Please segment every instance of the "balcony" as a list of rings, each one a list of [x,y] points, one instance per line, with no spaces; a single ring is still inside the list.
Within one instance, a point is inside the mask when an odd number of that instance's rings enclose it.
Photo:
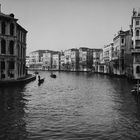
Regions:
[[[140,47],[135,47],[137,48],[132,48],[131,51],[133,53],[140,53]]]
[[[135,36],[135,40],[140,40],[140,36]]]

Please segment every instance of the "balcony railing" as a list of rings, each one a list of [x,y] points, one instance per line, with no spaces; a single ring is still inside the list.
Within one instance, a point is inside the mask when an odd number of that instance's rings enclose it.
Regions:
[[[135,36],[135,40],[140,40],[140,36]]]
[[[140,53],[140,48],[136,47],[137,48],[132,48],[131,51],[133,53]]]

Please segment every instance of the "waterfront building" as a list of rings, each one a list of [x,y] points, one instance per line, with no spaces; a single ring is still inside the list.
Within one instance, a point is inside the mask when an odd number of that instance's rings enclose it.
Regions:
[[[61,51],[60,56],[60,70],[65,70],[65,58],[64,53],[65,52]]]
[[[13,80],[23,77],[25,77],[27,73],[26,72],[26,66],[25,68],[26,62],[26,36],[27,32],[22,26],[17,23],[18,19],[17,20],[14,16],[14,14],[8,14],[10,15],[5,14],[0,11],[0,50],[0,80]]]
[[[94,72],[98,72],[98,68],[100,61],[100,54],[102,51],[102,49],[93,49],[93,70]]]
[[[60,70],[60,52],[53,52],[52,55],[52,70]]]
[[[114,45],[113,46],[112,61],[111,61],[113,65],[113,74],[120,75],[125,75],[126,73],[126,65],[128,70],[129,65],[130,67],[130,62],[128,62],[128,58],[130,61],[129,56],[131,59],[131,54],[130,56],[131,52],[130,50],[131,48],[131,35],[129,29],[128,31],[124,31],[120,30],[116,36],[114,37],[113,41]]]
[[[133,73],[133,62],[132,47],[132,34],[130,30],[126,31],[125,30],[125,34],[124,38],[125,36],[124,40],[125,38],[124,42],[125,40],[124,53],[124,66],[125,76],[127,76],[129,78],[134,78]]]
[[[107,74],[111,73],[112,75],[113,72],[111,63],[110,63],[112,59],[113,47],[113,43],[111,43],[109,44],[104,46],[103,49],[103,57],[105,65],[104,66],[104,73],[109,73]]]
[[[52,51],[50,50],[46,50],[43,54],[42,60],[43,62],[43,69],[48,70],[50,70],[52,67]]]
[[[84,47],[80,47],[79,50],[79,70],[82,71],[91,71],[93,67],[93,50],[89,48]]]
[[[26,67],[29,67],[30,65],[29,60],[30,62],[30,60],[29,56],[26,56]]]
[[[64,61],[65,67],[64,65],[65,69],[65,70],[70,71],[71,69],[71,49],[67,49],[69,50],[65,50],[64,53]]]
[[[99,54],[99,62],[97,68],[97,72],[100,73],[104,73],[105,69],[104,71],[106,65],[105,64],[103,54],[103,50],[102,48]]]
[[[42,69],[43,63],[42,58],[43,60],[43,54],[47,51],[45,50],[38,50],[30,52],[29,56],[30,58],[30,62],[29,60],[30,64],[30,68]]]
[[[136,8],[133,10],[133,14],[131,20],[131,24],[132,40],[132,47],[133,63],[133,75],[135,79],[140,79],[140,9]]]
[[[100,54],[101,54],[103,50],[101,49],[93,49],[93,66],[92,70],[95,72],[98,72],[99,67],[98,69],[100,62]]]
[[[71,71],[78,71],[79,69],[79,50],[74,48],[72,49],[71,50]]]
[[[65,62],[64,60],[65,70],[72,71],[77,71],[79,68],[79,50],[75,48],[70,49],[64,51]]]

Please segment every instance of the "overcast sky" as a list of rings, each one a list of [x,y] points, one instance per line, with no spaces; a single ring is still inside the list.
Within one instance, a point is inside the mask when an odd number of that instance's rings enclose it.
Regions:
[[[87,47],[92,48],[101,48],[106,45],[112,42],[114,36],[121,28],[121,26],[123,30],[128,30],[131,22],[131,17],[133,8],[140,7],[140,0],[0,0],[1,4],[1,11],[6,14],[13,13],[15,14],[15,18],[19,18],[18,23],[22,26],[28,31],[27,38],[27,54],[32,51],[40,49],[63,50],[71,48]]]

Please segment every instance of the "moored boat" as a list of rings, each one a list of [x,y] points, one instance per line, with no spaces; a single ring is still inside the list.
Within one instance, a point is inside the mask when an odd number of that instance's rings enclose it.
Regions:
[[[13,86],[25,84],[30,82],[36,80],[36,76],[34,75],[29,74],[25,77],[21,78],[14,80],[15,79],[11,80],[0,80],[0,86],[8,86],[13,85],[11,86],[15,85]]]

